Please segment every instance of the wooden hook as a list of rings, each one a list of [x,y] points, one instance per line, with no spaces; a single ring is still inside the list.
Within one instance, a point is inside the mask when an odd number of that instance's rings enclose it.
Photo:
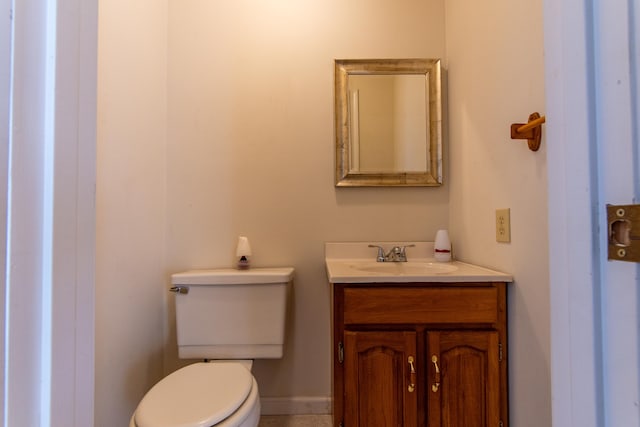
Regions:
[[[524,124],[518,123],[511,124],[511,139],[528,139],[528,146],[531,151],[536,151],[539,149],[541,141],[541,126],[546,120],[546,116],[541,116],[536,111],[529,116],[528,123]]]

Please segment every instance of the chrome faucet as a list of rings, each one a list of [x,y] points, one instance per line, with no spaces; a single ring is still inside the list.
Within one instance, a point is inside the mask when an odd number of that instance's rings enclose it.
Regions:
[[[407,262],[406,251],[406,247],[414,247],[415,245],[413,244],[401,246],[395,246],[385,255],[384,248],[378,245],[373,245],[371,244],[367,246],[374,248],[377,248],[376,262]]]

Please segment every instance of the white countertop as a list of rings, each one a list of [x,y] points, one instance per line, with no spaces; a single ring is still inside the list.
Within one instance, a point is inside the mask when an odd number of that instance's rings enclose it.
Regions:
[[[325,244],[325,259],[327,275],[330,283],[394,283],[427,282],[449,283],[458,282],[512,282],[514,277],[505,273],[458,261],[442,263],[437,262],[429,255],[433,253],[433,242],[331,242]],[[370,244],[380,245],[387,250],[394,246],[415,245],[406,249],[408,262],[386,262],[376,263],[376,249],[367,247]]]

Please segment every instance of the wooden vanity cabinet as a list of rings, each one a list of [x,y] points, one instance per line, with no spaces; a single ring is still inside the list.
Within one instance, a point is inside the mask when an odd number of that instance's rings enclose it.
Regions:
[[[406,283],[376,284],[332,284],[333,344],[333,422],[335,427],[386,427],[390,426],[465,427],[508,427],[506,335],[506,283]]]

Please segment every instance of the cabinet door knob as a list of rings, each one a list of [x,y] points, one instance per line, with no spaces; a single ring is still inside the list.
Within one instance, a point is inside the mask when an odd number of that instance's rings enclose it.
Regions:
[[[415,390],[415,382],[416,377],[415,360],[413,356],[409,356],[408,358],[408,362],[410,370],[410,382],[408,386],[408,392],[413,393]]]

